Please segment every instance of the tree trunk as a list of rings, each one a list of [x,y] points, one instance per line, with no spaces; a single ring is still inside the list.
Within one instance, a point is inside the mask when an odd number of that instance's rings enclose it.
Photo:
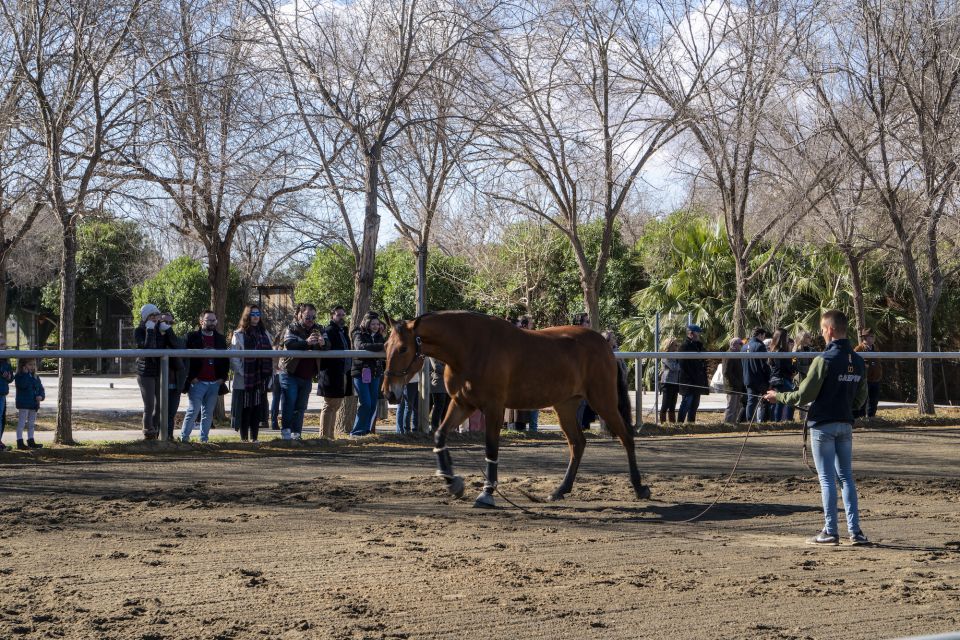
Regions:
[[[416,315],[421,315],[427,312],[427,275],[428,245],[424,242],[417,248],[416,259]],[[430,365],[429,360],[425,360],[422,368],[418,375],[419,380],[418,409],[418,424],[412,426],[416,432],[429,432],[429,403]]]
[[[358,326],[364,316],[370,309],[375,276],[375,261],[380,219],[378,212],[378,202],[380,151],[377,145],[368,152],[366,160],[365,193],[365,213],[360,260],[355,277],[355,290],[351,313],[351,328]]]
[[[850,273],[852,292],[853,296],[854,312],[857,330],[859,332],[866,328],[867,324],[863,296],[863,291],[859,259],[852,252],[844,251]]]
[[[735,288],[734,305],[732,313],[732,325],[733,335],[738,336],[746,336],[746,294],[747,290],[746,275],[746,266],[742,260],[735,259]]]
[[[932,367],[932,361],[924,359],[917,359],[917,406],[919,414],[928,415],[935,415]],[[926,352],[932,351],[932,335],[933,313],[926,305],[916,304],[917,342],[917,351]]]
[[[584,296],[585,306],[590,318],[590,326],[593,330],[597,331],[601,330],[599,304],[599,294],[598,287],[585,278],[582,278],[581,283]]]
[[[239,322],[239,318],[230,319],[233,324],[228,325],[226,314],[227,299],[229,287],[230,255],[225,245],[220,245],[217,250],[208,254],[208,281],[210,288],[210,307],[216,315],[218,320],[218,329],[225,334],[232,327]]]
[[[69,350],[74,348],[74,324],[77,271],[76,264],[77,242],[76,224],[67,216],[68,221],[64,223],[63,249],[61,263],[60,325],[60,350]],[[58,382],[57,417],[55,439],[57,444],[73,445],[72,428],[72,393],[73,359],[60,359]]]
[[[8,293],[7,276],[6,259],[0,259],[0,288],[0,315],[0,324],[2,324],[2,328],[4,339],[6,336],[6,323],[8,312]]]

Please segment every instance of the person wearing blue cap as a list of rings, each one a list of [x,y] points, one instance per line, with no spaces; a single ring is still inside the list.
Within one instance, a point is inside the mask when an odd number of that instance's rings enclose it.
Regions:
[[[696,413],[700,403],[700,395],[709,394],[706,359],[680,359],[679,385],[682,398],[679,409],[678,419],[681,423],[685,421],[692,423],[696,421]],[[688,324],[687,329],[687,336],[680,348],[679,352],[701,352],[705,351],[701,338],[702,330],[700,326],[695,324]]]

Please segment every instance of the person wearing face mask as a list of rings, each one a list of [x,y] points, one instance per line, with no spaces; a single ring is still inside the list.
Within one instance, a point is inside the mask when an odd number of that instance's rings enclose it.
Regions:
[[[208,356],[189,358],[188,374],[184,392],[188,393],[188,405],[180,436],[181,442],[188,442],[199,412],[200,422],[200,442],[207,442],[218,397],[229,372],[230,362],[227,357],[216,357]],[[209,350],[227,350],[227,345],[224,335],[216,331],[218,320],[216,314],[209,309],[200,314],[200,329],[186,335],[186,349]]]
[[[258,443],[259,426],[267,416],[267,390],[272,380],[273,360],[269,358],[246,358],[237,356],[231,359],[231,367],[234,373],[231,418],[234,429],[240,433],[241,441]],[[246,350],[272,350],[272,338],[268,333],[262,319],[262,311],[258,305],[252,304],[246,306],[242,313],[239,325],[232,336],[231,349],[238,352]]]
[[[137,379],[144,405],[142,424],[144,439],[153,440],[159,438],[161,417],[160,414],[161,382],[160,357],[142,357],[137,359]],[[141,322],[134,331],[134,337],[138,349],[166,349],[175,348],[176,344],[171,325],[163,321],[159,310],[155,305],[147,303],[140,310]]]

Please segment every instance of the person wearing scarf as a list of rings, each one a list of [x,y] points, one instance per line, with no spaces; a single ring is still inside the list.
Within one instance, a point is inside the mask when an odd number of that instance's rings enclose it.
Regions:
[[[266,418],[268,405],[267,391],[272,379],[274,361],[270,358],[254,358],[232,357],[231,368],[234,374],[232,388],[231,423],[235,431],[239,431],[243,442],[257,442],[260,425]],[[256,305],[247,305],[242,314],[239,325],[233,334],[231,345],[231,350],[272,350],[272,341],[263,324],[261,309]]]

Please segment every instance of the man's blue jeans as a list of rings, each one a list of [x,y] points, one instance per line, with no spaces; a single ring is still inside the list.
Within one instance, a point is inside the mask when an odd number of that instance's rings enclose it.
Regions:
[[[764,406],[762,398],[765,392],[756,390],[747,389],[746,418],[747,422],[764,422],[768,420],[767,407]]]
[[[6,414],[7,396],[3,394],[0,398],[0,439],[1,441],[5,430],[6,422]]]
[[[284,372],[279,374],[279,382],[282,392],[282,411],[283,429],[288,430],[292,434],[301,434],[304,421],[305,412],[307,408],[312,388],[312,380],[300,378]]]
[[[539,427],[539,415],[540,411],[539,410],[532,410],[530,413],[529,432],[537,432]]]
[[[700,394],[694,393],[687,395],[683,395],[678,412],[678,422],[682,422],[686,421],[693,424],[696,420],[696,415],[700,402]]]
[[[810,429],[812,452],[820,482],[825,521],[824,530],[831,535],[838,535],[837,492],[837,480],[839,479],[846,515],[848,531],[851,535],[860,531],[857,494],[852,469],[852,425],[840,422],[821,424]]]
[[[188,405],[182,426],[180,440],[187,443],[194,427],[199,410],[200,426],[200,442],[207,442],[213,418],[213,414],[216,406],[221,382],[215,381],[204,381],[196,380],[188,391]]]
[[[397,433],[399,434],[411,432],[411,426],[419,425],[419,384],[415,382],[406,384],[404,391],[397,408]]]
[[[360,375],[353,378],[353,384],[358,400],[358,407],[355,422],[350,435],[357,436],[369,434],[376,418],[377,406],[381,377],[373,377],[370,383],[363,383]]]

